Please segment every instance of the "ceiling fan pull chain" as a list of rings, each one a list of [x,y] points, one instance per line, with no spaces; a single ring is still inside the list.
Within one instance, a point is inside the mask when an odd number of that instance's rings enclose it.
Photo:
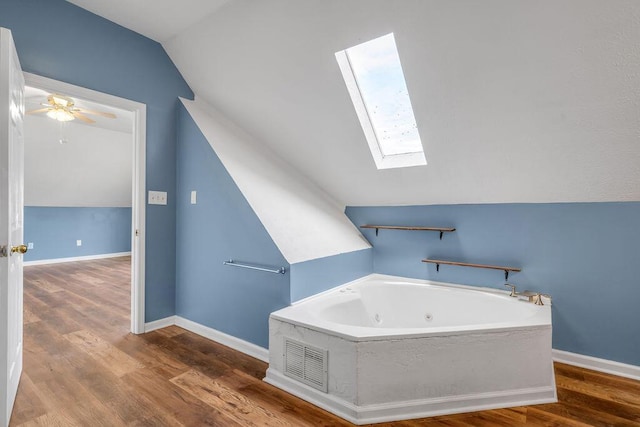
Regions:
[[[68,143],[68,140],[64,138],[65,131],[66,125],[67,127],[67,122],[65,122],[59,121],[59,142],[60,144],[64,144]]]

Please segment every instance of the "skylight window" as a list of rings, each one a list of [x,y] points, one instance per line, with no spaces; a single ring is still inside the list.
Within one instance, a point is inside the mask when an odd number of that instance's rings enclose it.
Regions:
[[[378,169],[426,165],[426,160],[412,108],[393,33],[386,35],[336,53],[337,60],[363,130]]]

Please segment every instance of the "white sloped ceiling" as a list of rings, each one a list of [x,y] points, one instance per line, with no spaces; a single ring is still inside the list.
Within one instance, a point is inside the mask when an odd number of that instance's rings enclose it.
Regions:
[[[588,0],[482,0],[408,0],[400,1],[350,0],[237,0],[163,44],[194,91],[262,141],[337,199],[348,205],[522,202],[615,201],[640,200],[640,114],[640,2]],[[334,52],[394,31],[428,162],[428,166],[378,171],[375,167],[336,62]]]
[[[135,2],[114,1],[106,5],[93,0],[70,1],[162,42],[195,93],[259,139],[340,202],[349,205],[529,202],[617,201],[640,200],[640,114],[640,2],[625,0],[402,0],[189,0],[177,6],[167,0]],[[377,171],[336,63],[334,52],[394,31],[428,163],[425,167]]]
[[[175,36],[187,28],[225,5],[229,0],[133,0],[67,0],[69,2],[141,34],[158,42],[163,42]]]

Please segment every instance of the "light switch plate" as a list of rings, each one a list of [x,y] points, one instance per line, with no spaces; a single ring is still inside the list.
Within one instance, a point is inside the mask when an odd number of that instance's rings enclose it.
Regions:
[[[192,191],[191,192],[191,204],[196,204],[197,202],[197,194],[195,190],[194,190]]]
[[[151,205],[167,205],[167,192],[159,191],[149,191],[148,194],[148,204]]]

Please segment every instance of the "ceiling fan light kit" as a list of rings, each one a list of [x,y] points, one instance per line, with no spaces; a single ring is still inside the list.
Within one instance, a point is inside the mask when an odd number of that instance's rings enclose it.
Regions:
[[[28,111],[27,114],[32,114],[45,113],[50,118],[62,122],[72,121],[76,118],[86,123],[91,124],[96,122],[84,114],[96,115],[107,118],[113,119],[117,118],[115,114],[107,112],[96,111],[75,107],[75,102],[72,98],[62,95],[56,94],[52,94],[47,97],[47,103],[42,104],[44,108]]]
[[[63,109],[59,109],[57,108],[47,112],[46,114],[48,117],[58,121],[63,122],[74,120],[74,118],[73,114]]]

